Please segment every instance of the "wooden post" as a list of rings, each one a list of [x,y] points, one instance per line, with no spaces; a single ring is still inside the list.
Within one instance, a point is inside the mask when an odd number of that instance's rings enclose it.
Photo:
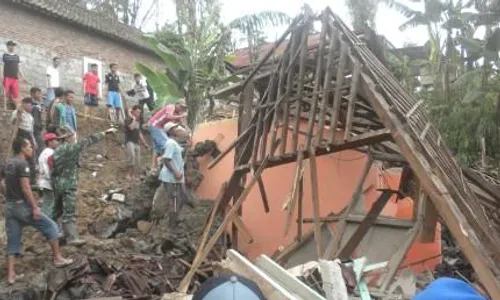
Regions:
[[[395,191],[383,189],[381,194],[377,200],[372,206],[370,210],[361,223],[357,227],[355,231],[351,236],[347,242],[342,248],[339,252],[338,258],[342,260],[349,259],[356,248],[362,240],[376,220],[380,214],[394,192]]]
[[[327,247],[323,258],[329,260],[333,259],[339,248],[347,223],[347,219],[351,212],[355,207],[360,200],[364,184],[371,168],[373,162],[371,158],[369,157],[366,162],[365,166],[362,172],[357,185],[350,202],[336,225],[334,229],[334,235],[331,239]]]
[[[420,197],[420,201],[424,201],[423,206],[423,226],[420,234],[419,241],[422,243],[433,243],[435,239],[436,229],[439,217],[438,213],[435,206],[432,202],[428,197],[424,195],[424,197]]]
[[[347,61],[349,48],[347,44],[341,40],[341,46],[340,59],[337,71],[336,80],[336,86],[333,105],[333,109],[330,122],[331,130],[329,141],[331,144],[335,143],[336,130],[340,109],[342,93],[342,89],[344,78],[344,74]]]
[[[346,124],[344,134],[344,141],[346,141],[350,138],[350,134],[352,127],[353,118],[354,114],[355,104],[357,96],[357,90],[359,82],[361,67],[358,61],[354,59],[353,63],[354,65],[354,69],[352,77],[350,93],[347,112],[346,120]]]
[[[302,238],[302,234],[303,214],[303,197],[304,183],[304,179],[302,175],[299,185],[298,196],[298,213],[297,220],[298,218],[297,227],[297,235],[296,240],[301,242]]]
[[[332,31],[330,35],[329,53],[328,56],[323,88],[322,100],[319,119],[318,122],[318,128],[317,139],[314,145],[318,146],[322,144],[323,135],[325,122],[326,112],[328,104],[328,99],[331,92],[332,86],[333,69],[335,56],[337,45],[338,35],[337,30],[332,28]],[[336,130],[332,126],[332,130]]]
[[[298,144],[299,130],[301,119],[302,105],[304,93],[305,67],[306,60],[307,56],[307,46],[308,34],[309,34],[307,30],[303,30],[302,33],[301,43],[300,47],[301,47],[299,66],[299,71],[297,92],[296,103],[295,117],[294,130],[292,140],[292,152],[296,152],[298,148]]]
[[[292,188],[289,195],[286,200],[284,206],[287,207],[287,215],[285,224],[284,235],[287,236],[290,228],[292,216],[295,209],[297,196],[297,188],[299,183],[303,176],[303,157],[304,157],[302,149],[298,154],[294,179],[292,184]]]
[[[320,212],[319,196],[318,185],[317,170],[316,157],[313,149],[311,147],[309,150],[309,160],[311,176],[311,185],[313,206],[314,224],[314,233],[316,244],[318,259],[323,255],[324,251],[324,245],[321,231]]]
[[[313,129],[315,124],[316,114],[318,103],[319,96],[324,64],[324,51],[326,42],[326,38],[328,29],[328,25],[326,22],[327,15],[323,11],[322,16],[322,30],[320,36],[320,40],[319,49],[317,53],[318,59],[317,57],[316,74],[315,72],[314,86],[311,109],[309,113],[308,128],[307,132],[306,149],[310,149],[313,133]]]

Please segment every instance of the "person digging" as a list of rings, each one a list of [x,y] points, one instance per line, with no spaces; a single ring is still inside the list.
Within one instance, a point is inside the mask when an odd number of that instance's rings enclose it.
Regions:
[[[68,125],[61,128],[64,139],[64,143],[55,150],[51,161],[54,192],[55,196],[54,215],[62,216],[62,226],[65,240],[68,245],[81,246],[87,242],[79,237],[76,226],[76,202],[77,180],[78,166],[80,153],[87,148],[103,139],[105,135],[116,133],[117,128],[111,128],[103,132],[96,133],[81,140],[82,141],[76,142],[74,132]]]
[[[53,262],[56,267],[64,267],[73,263],[73,259],[67,259],[62,256],[59,245],[60,232],[56,223],[49,217],[42,212],[36,200],[30,185],[30,165],[27,160],[32,157],[34,151],[33,146],[29,140],[23,137],[18,137],[13,141],[12,148],[15,156],[9,159],[0,173],[0,180],[5,182],[1,184],[4,189],[3,193],[6,199],[5,212],[5,218],[7,242],[7,279],[9,284],[13,284],[18,280],[23,278],[24,274],[16,274],[15,269],[15,258],[21,253],[22,247],[21,240],[24,226],[32,226],[38,231],[42,233],[51,246],[53,253]]]

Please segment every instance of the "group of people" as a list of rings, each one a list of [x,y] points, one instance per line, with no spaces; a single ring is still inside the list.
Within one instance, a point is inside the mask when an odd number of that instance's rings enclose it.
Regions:
[[[0,172],[2,192],[7,200],[5,211],[7,237],[8,275],[8,283],[13,283],[23,275],[16,274],[14,267],[15,257],[21,253],[22,230],[24,226],[33,226],[43,234],[53,249],[54,264],[59,267],[71,264],[73,260],[62,257],[58,242],[62,237],[67,244],[78,246],[85,244],[85,240],[80,238],[76,226],[76,196],[80,153],[89,146],[98,142],[106,135],[116,131],[116,125],[104,132],[97,133],[85,138],[78,138],[77,116],[74,104],[75,92],[61,87],[59,69],[60,61],[58,57],[53,58],[52,65],[47,68],[47,88],[45,100],[41,88],[32,87],[29,96],[20,100],[19,79],[24,79],[20,66],[21,60],[15,52],[16,43],[10,40],[7,44],[7,53],[2,57],[4,93],[14,109],[11,120],[13,127],[11,146],[14,156],[7,160]],[[178,141],[191,135],[184,121],[187,114],[184,99],[161,107],[146,123],[143,112],[144,104],[152,111],[154,107],[153,92],[139,73],[134,75],[134,87],[122,94],[118,65],[113,63],[110,67],[110,71],[105,77],[107,96],[106,106],[110,122],[124,126],[124,143],[128,160],[127,178],[136,179],[142,166],[140,144],[150,149],[143,135],[143,131],[148,131],[152,138],[153,148],[152,166],[155,171],[160,163],[158,177],[167,193],[169,214],[173,220],[186,200],[184,185],[184,149]],[[94,64],[82,79],[85,109],[84,117],[91,117],[100,100],[98,66]],[[124,94],[137,100],[132,107],[127,107]],[[36,197],[36,190],[41,197]]]

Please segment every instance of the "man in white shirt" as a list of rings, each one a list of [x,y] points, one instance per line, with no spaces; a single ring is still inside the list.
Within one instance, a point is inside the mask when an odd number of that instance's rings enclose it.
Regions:
[[[16,133],[16,137],[20,137],[29,140],[33,146],[34,149],[37,150],[38,146],[34,137],[34,120],[32,114],[33,100],[29,97],[25,97],[21,102],[21,104],[18,109],[14,110],[11,117],[11,124],[15,126]],[[35,165],[35,161],[34,157],[30,157],[27,159],[30,165],[31,173],[31,180],[33,185],[36,176]]]
[[[154,95],[152,95],[152,91],[148,85],[146,81],[141,74],[137,73],[134,76],[134,84],[133,89],[127,92],[128,95],[133,97],[134,101],[133,105],[138,104],[141,109],[141,114],[139,119],[139,123],[142,129],[144,122],[144,105],[147,104],[149,111],[153,111],[154,107]]]
[[[52,133],[46,133],[43,137],[44,142],[46,147],[42,152],[39,157],[38,163],[39,167],[39,173],[38,185],[42,193],[42,203],[41,208],[43,213],[50,217],[57,222],[57,214],[54,210],[55,197],[51,179],[51,162],[54,151],[59,145],[59,141],[57,136]]]
[[[61,87],[60,86],[60,76],[59,69],[60,61],[58,57],[54,57],[52,65],[48,66],[46,71],[47,79],[47,91],[46,100],[44,104],[46,108],[50,106],[55,97],[55,88]]]

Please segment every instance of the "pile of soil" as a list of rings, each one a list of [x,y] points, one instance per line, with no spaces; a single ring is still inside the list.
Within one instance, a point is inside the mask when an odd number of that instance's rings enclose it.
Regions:
[[[79,234],[89,242],[81,248],[63,246],[63,254],[68,257],[77,258],[87,270],[81,277],[62,289],[56,299],[80,299],[137,293],[136,285],[130,283],[127,276],[131,271],[136,272],[145,280],[148,294],[159,296],[174,289],[189,269],[185,262],[191,262],[196,252],[196,244],[203,229],[205,220],[212,204],[210,200],[197,200],[195,207],[183,206],[176,228],[167,227],[168,220],[164,219],[149,222],[149,214],[156,189],[159,184],[156,179],[145,176],[146,169],[142,175],[143,180],[133,182],[125,178],[126,157],[122,142],[124,136],[120,133],[89,148],[82,156],[82,167],[79,173],[79,183],[77,207],[77,223]],[[6,281],[6,268],[0,268],[0,299],[42,299],[47,287],[49,274],[56,272],[51,261],[51,250],[41,235],[32,228],[25,228],[23,237],[24,247],[23,256],[17,259],[16,272],[25,274],[25,278],[10,287]],[[192,169],[187,180],[192,188],[198,187],[200,179],[197,170],[196,156],[208,153],[218,153],[203,142],[203,146],[194,147],[187,160]],[[108,124],[96,120],[88,121],[81,119],[79,133],[81,137],[106,129]],[[115,284],[107,292],[103,290],[102,279],[111,274],[117,276]],[[125,196],[124,203],[106,199],[110,190],[117,190]],[[0,244],[6,245],[3,215],[0,215]],[[5,248],[0,246],[0,266],[6,266]],[[143,165],[149,165],[150,155],[143,149]],[[1,210],[5,203],[0,203]],[[200,277],[196,281],[204,279]]]

